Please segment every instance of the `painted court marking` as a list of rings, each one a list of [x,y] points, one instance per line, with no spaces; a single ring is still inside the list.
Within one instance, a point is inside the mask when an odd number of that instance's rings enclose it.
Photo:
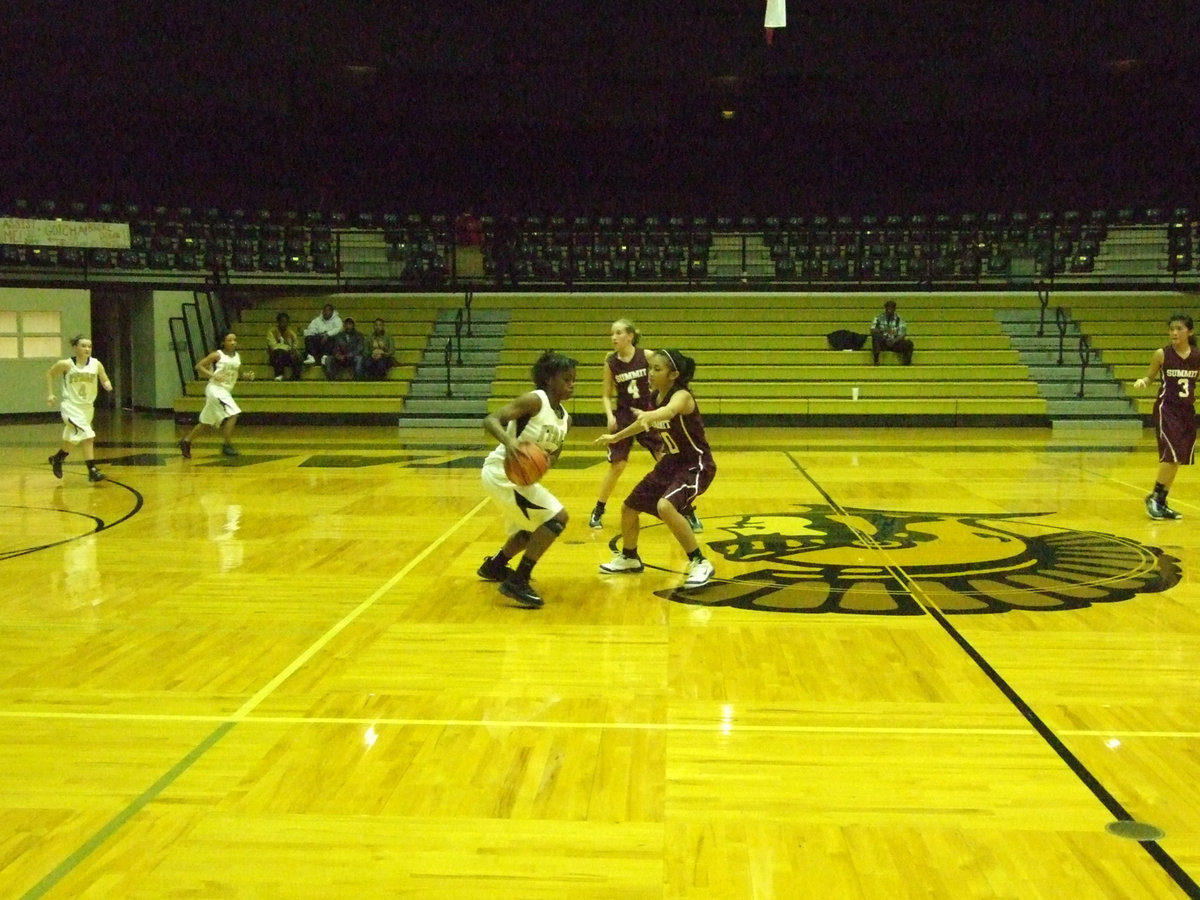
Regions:
[[[230,716],[217,718],[221,724],[178,762],[103,826],[22,896],[21,900],[35,900],[45,895],[92,853],[100,847],[140,811],[156,798],[203,756],[293,674],[454,534],[491,501],[484,499],[409,562],[354,609],[332,627]],[[165,717],[176,721],[203,720],[203,717]],[[157,717],[116,716],[128,720],[147,720]],[[4,713],[5,718],[20,714]]]

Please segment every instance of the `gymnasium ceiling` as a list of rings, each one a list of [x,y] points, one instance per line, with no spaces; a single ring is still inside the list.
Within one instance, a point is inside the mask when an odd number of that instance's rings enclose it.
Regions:
[[[1133,200],[1186,189],[1187,173],[1196,171],[1198,36],[1195,13],[1186,3],[817,1],[788,3],[788,26],[768,49],[761,29],[764,0],[441,2],[231,2],[34,4],[8,23],[2,99],[13,113],[3,132],[5,149],[16,162],[7,191],[188,192],[219,195],[252,190],[287,198],[416,204],[593,203],[606,198],[672,203],[703,193],[731,205],[871,204],[998,202],[1006,191],[1081,201],[1115,183]]]

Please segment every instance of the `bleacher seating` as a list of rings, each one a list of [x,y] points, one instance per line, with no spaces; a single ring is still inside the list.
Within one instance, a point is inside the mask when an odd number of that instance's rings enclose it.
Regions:
[[[691,294],[675,295],[591,294],[572,297],[570,315],[564,317],[561,305],[545,295],[480,295],[476,304],[501,305],[512,311],[489,404],[493,409],[528,387],[528,367],[541,350],[550,346],[574,356],[581,363],[571,412],[599,418],[602,365],[611,321],[626,315],[642,329],[645,347],[676,346],[697,359],[697,395],[707,416],[777,418],[814,423],[891,417],[901,422],[1033,422],[1046,417],[1046,405],[994,313],[996,295],[968,294],[913,295],[904,299],[902,309],[917,347],[913,366],[899,366],[892,354],[884,354],[881,366],[872,365],[870,351],[835,351],[828,346],[827,333],[842,328],[866,333],[879,304],[871,294]],[[1037,306],[1035,297],[1017,294],[1002,301],[1009,306]]]
[[[237,400],[244,411],[282,416],[393,416],[402,411],[410,386],[429,339],[438,310],[457,299],[441,295],[404,295],[401,303],[396,295],[350,294],[314,297],[299,295],[266,298],[262,302],[243,310],[236,326],[244,375],[254,374],[254,380],[244,377],[236,387]],[[266,348],[266,333],[280,311],[288,312],[299,332],[326,301],[334,302],[341,316],[353,316],[367,334],[375,317],[383,317],[395,342],[397,365],[390,370],[387,381],[352,381],[347,373],[338,381],[328,381],[320,365],[305,366],[300,381],[274,382]],[[176,413],[197,413],[203,407],[205,383],[194,377],[174,404]]]
[[[529,215],[520,220],[522,237],[516,269],[525,287],[602,288],[616,286],[670,288],[684,285],[717,288],[730,281],[775,282],[786,288],[835,287],[841,284],[962,284],[982,287],[1037,278],[1085,283],[1194,283],[1200,280],[1197,226],[1187,206],[1126,207],[1118,210],[1002,211],[927,214],[682,216],[678,215]],[[0,203],[3,215],[129,222],[132,237],[128,251],[55,253],[0,247],[0,271],[27,268],[105,273],[105,277],[200,279],[218,270],[244,282],[284,283],[298,279],[384,282],[409,289],[426,290],[455,286],[453,230],[450,216],[439,214],[199,208],[183,205],[15,199]],[[484,276],[495,274],[489,247],[496,217],[484,216]]]

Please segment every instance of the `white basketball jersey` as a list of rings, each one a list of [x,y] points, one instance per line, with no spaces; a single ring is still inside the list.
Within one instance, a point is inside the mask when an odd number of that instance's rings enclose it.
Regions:
[[[92,356],[83,367],[77,365],[74,359],[69,360],[70,368],[63,374],[63,393],[62,398],[66,403],[78,406],[84,406],[93,404],[98,394],[99,361]]]
[[[541,398],[541,409],[527,420],[519,434],[516,433],[517,421],[510,421],[507,426],[508,433],[514,436],[518,442],[534,442],[549,455],[558,451],[564,442],[569,428],[570,417],[564,408],[561,417],[554,409],[545,391],[540,389],[534,391]],[[506,454],[504,445],[498,445],[487,458],[503,461]]]

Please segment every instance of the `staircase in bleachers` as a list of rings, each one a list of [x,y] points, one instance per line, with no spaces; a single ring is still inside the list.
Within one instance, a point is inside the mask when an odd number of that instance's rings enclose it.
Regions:
[[[1152,352],[1169,343],[1168,320],[1175,312],[1197,317],[1200,312],[1192,306],[1196,296],[1171,292],[1115,293],[1109,294],[1076,294],[1070,301],[1071,314],[1098,353],[1103,364],[1111,369],[1114,378],[1121,386],[1122,395],[1128,398],[1137,414],[1146,422],[1151,414],[1157,387],[1152,386],[1139,390],[1132,383],[1147,373]]]
[[[758,233],[713,233],[709,258],[709,274],[715,278],[733,280],[753,280],[758,282],[773,279],[775,271],[770,248],[765,243],[762,235]]]
[[[440,310],[413,378],[404,409],[399,416],[399,427],[457,427],[480,428],[479,422],[487,412],[487,405],[509,315],[505,309],[472,310],[468,323],[462,319],[462,307]]]
[[[1111,368],[1094,355],[1086,343],[1081,344],[1082,335],[1078,323],[1068,318],[1046,324],[1040,318],[1041,310],[1025,309],[998,309],[996,314],[1037,386],[1038,394],[1046,400],[1047,414],[1053,423],[1107,423],[1140,419],[1114,377]],[[1084,353],[1088,354],[1088,365],[1084,365]]]

